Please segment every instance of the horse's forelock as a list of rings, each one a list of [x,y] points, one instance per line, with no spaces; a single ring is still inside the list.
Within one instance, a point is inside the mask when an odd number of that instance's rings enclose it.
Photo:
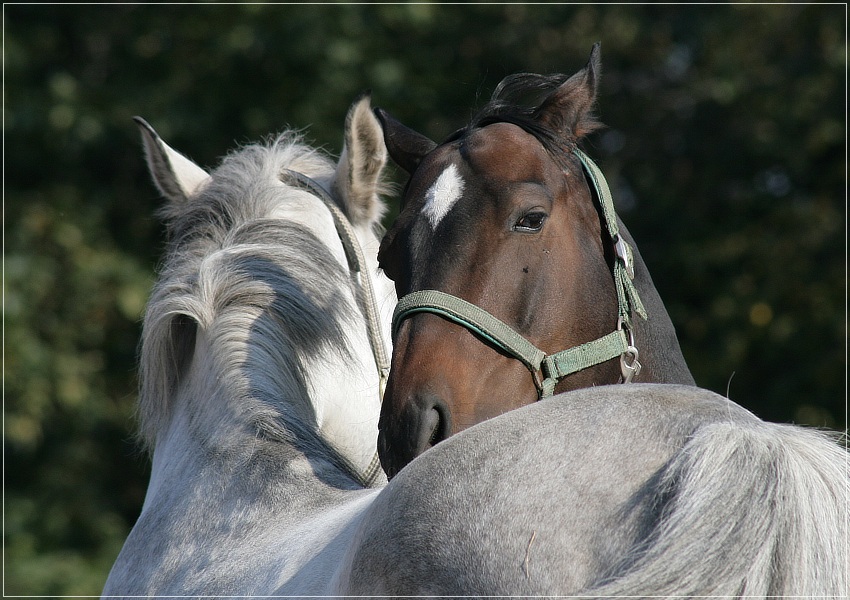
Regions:
[[[570,160],[570,154],[577,144],[578,138],[556,131],[537,118],[537,112],[546,99],[568,80],[568,76],[561,74],[544,75],[527,73],[521,73],[507,76],[499,83],[488,102],[473,116],[468,125],[451,135],[444,143],[463,138],[474,131],[495,123],[509,123],[519,127],[536,138],[557,163],[563,166]],[[591,131],[598,126],[591,114],[587,116],[586,130]]]
[[[525,110],[531,115],[536,108],[542,104],[546,97],[568,80],[569,77],[563,74],[556,74],[546,75],[527,73],[520,73],[506,76],[497,86],[491,96],[490,103],[500,103],[511,104],[518,107],[522,104],[527,105]]]

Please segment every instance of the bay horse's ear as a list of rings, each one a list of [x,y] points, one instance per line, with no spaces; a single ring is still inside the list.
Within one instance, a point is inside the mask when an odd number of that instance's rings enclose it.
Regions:
[[[423,157],[433,150],[437,145],[434,141],[402,124],[382,109],[376,107],[375,112],[383,128],[384,139],[391,158],[395,163],[409,174],[413,173]]]
[[[346,212],[354,225],[370,225],[380,220],[385,208],[379,196],[384,190],[381,179],[382,173],[387,161],[387,151],[385,146],[381,127],[371,109],[371,96],[367,91],[353,102],[347,113],[344,130],[344,144],[337,168],[333,185],[338,197],[342,199]]]
[[[600,45],[598,41],[592,48],[590,57],[586,67],[575,74],[553,91],[542,103],[535,112],[535,118],[565,139],[576,141],[602,126],[590,112],[596,99],[600,70]]]
[[[209,174],[189,159],[173,149],[164,142],[152,127],[142,117],[133,117],[141,132],[149,171],[156,186],[166,199],[176,204],[185,203],[192,195],[196,193],[209,178]]]

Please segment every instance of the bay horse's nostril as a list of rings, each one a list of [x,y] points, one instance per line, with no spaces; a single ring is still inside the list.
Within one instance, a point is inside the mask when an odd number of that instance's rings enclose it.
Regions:
[[[431,434],[428,440],[427,446],[432,446],[445,438],[440,433],[440,413],[435,409],[430,409],[430,417],[429,421],[433,422]]]
[[[423,424],[425,425],[423,433],[430,432],[427,439],[427,443],[423,444],[422,451],[433,446],[451,436],[451,427],[449,411],[446,405],[443,401],[436,399],[423,420]]]
[[[383,420],[379,423],[378,444],[378,452],[382,466],[391,480],[400,470],[420,454],[449,437],[452,433],[450,412],[447,404],[437,395],[429,393],[411,395],[406,410],[401,411],[403,418],[392,420]]]

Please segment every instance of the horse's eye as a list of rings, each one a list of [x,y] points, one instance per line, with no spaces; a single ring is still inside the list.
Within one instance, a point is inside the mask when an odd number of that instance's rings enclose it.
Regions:
[[[514,226],[514,231],[527,232],[537,232],[541,230],[547,217],[546,213],[537,211],[539,212],[531,212],[526,214],[517,221]]]

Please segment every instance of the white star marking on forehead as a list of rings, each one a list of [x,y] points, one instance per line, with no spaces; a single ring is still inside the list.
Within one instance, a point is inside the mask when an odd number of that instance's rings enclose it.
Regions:
[[[424,206],[422,212],[429,220],[432,230],[436,229],[441,220],[461,197],[465,185],[455,165],[451,164],[443,171],[426,193]]]

